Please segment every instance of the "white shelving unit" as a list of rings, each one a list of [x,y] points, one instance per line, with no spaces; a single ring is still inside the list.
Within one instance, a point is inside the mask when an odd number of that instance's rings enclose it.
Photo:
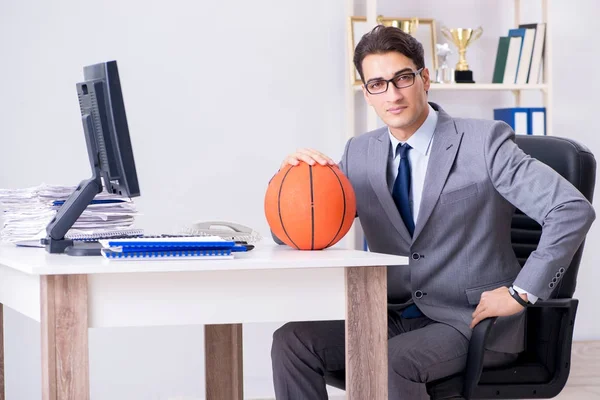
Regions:
[[[548,84],[477,84],[479,83],[471,84],[447,84],[431,83],[431,90],[438,91],[438,90],[449,91],[458,91],[456,90],[465,91],[509,91],[536,90],[541,90],[547,92]],[[353,85],[353,89],[356,91],[361,91],[362,89],[360,85]]]
[[[552,34],[551,36],[552,26],[549,19],[549,0],[540,0],[542,13],[541,22],[546,23],[543,68],[543,84],[502,84],[486,83],[464,84],[447,84],[431,83],[431,91],[505,91],[512,92],[514,96],[514,107],[521,107],[521,94],[525,91],[541,91],[543,99],[543,105],[546,109],[546,134],[551,136],[552,132],[553,109],[552,104]],[[363,89],[358,85],[348,84],[347,97],[348,138],[364,133],[357,131],[356,122],[356,112],[358,101],[365,101],[356,94]],[[377,26],[378,8],[378,0],[365,0],[367,24],[372,27]],[[366,132],[378,128],[378,117],[371,107],[366,107]],[[359,224],[354,224],[349,237],[353,237],[353,248],[363,248],[363,236]],[[517,27],[521,22],[521,0],[514,0],[514,16],[513,27]],[[347,17],[354,16],[355,5],[359,0],[347,0]],[[505,0],[496,0],[499,6]],[[348,52],[348,57],[353,53]],[[350,65],[350,60],[345,64]]]
[[[436,91],[440,90],[445,91],[453,90],[468,91],[509,91],[513,92],[515,100],[515,107],[521,106],[521,92],[528,90],[542,90],[544,107],[546,107],[546,131],[549,136],[552,132],[552,118],[553,114],[552,103],[552,86],[551,82],[552,70],[552,47],[551,34],[552,26],[549,22],[549,0],[540,0],[542,7],[542,22],[546,23],[544,59],[544,84],[525,84],[521,85],[513,84],[494,84],[490,83],[462,84],[431,84],[431,90]],[[356,101],[354,92],[362,90],[359,85],[351,85],[348,96],[348,107],[349,135],[353,136],[363,132],[356,132],[355,125]],[[377,4],[378,0],[366,0],[367,25],[375,27],[378,14],[377,9]],[[377,117],[372,109],[369,106],[367,120],[367,130],[371,130],[377,128]],[[514,28],[520,24],[521,4],[521,0],[514,0]],[[355,0],[348,0],[348,14],[351,16],[355,7]]]

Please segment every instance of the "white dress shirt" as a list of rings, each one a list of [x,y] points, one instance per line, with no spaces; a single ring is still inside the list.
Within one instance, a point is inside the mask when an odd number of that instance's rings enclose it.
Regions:
[[[398,173],[400,159],[400,155],[398,151],[398,143],[407,143],[413,148],[408,152],[408,156],[411,169],[411,180],[410,201],[415,227],[417,222],[427,168],[434,138],[434,134],[438,119],[438,113],[428,104],[429,112],[427,117],[424,122],[417,130],[406,142],[402,142],[392,135],[388,127],[388,133],[390,138],[392,154],[388,161],[387,179],[389,188],[391,192]],[[513,286],[516,291],[521,294],[527,294],[529,303],[535,303],[539,298],[516,286]]]
[[[412,148],[408,153],[409,162],[411,167],[411,180],[410,201],[414,222],[416,227],[425,178],[435,129],[437,124],[438,118],[437,112],[428,104],[429,110],[428,116],[425,121],[409,139],[405,142],[400,141],[388,130],[391,143],[392,153],[393,157],[388,160],[388,185],[391,192],[397,176],[400,160],[400,155],[398,151],[398,143],[408,143]]]

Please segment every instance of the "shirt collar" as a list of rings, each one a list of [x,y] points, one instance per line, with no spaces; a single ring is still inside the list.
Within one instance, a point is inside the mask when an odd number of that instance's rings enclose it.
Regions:
[[[388,127],[388,132],[395,158],[397,156],[398,146],[399,143],[407,143],[414,149],[425,156],[429,153],[431,142],[434,134],[438,119],[438,113],[428,103],[429,111],[428,116],[424,122],[410,138],[405,142],[401,142],[394,136],[393,136]]]

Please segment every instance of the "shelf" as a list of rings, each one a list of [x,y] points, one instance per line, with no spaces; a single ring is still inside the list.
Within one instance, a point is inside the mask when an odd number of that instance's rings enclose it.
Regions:
[[[547,84],[477,84],[479,83],[471,84],[445,84],[431,83],[431,90],[437,91],[438,90],[447,90],[454,91],[452,90],[483,91],[493,91],[538,90],[547,91]],[[356,91],[360,91],[362,86],[354,84],[353,89]]]
[[[546,84],[492,84],[494,83],[486,84],[477,84],[479,83],[471,84],[445,84],[431,83],[431,90],[512,90],[546,90],[547,86]]]

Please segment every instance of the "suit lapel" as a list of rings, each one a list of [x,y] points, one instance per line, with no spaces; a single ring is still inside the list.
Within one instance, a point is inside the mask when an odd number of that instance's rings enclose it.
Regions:
[[[438,120],[433,139],[432,147],[425,178],[419,213],[412,240],[414,241],[419,236],[431,215],[436,204],[439,198],[448,176],[459,148],[463,132],[458,132],[452,118],[438,106],[431,104],[438,110]]]
[[[412,242],[410,235],[401,217],[394,201],[387,182],[387,166],[390,147],[390,141],[387,129],[383,127],[382,134],[370,138],[368,149],[368,175],[370,183],[387,215],[389,219],[403,239],[408,243]]]

